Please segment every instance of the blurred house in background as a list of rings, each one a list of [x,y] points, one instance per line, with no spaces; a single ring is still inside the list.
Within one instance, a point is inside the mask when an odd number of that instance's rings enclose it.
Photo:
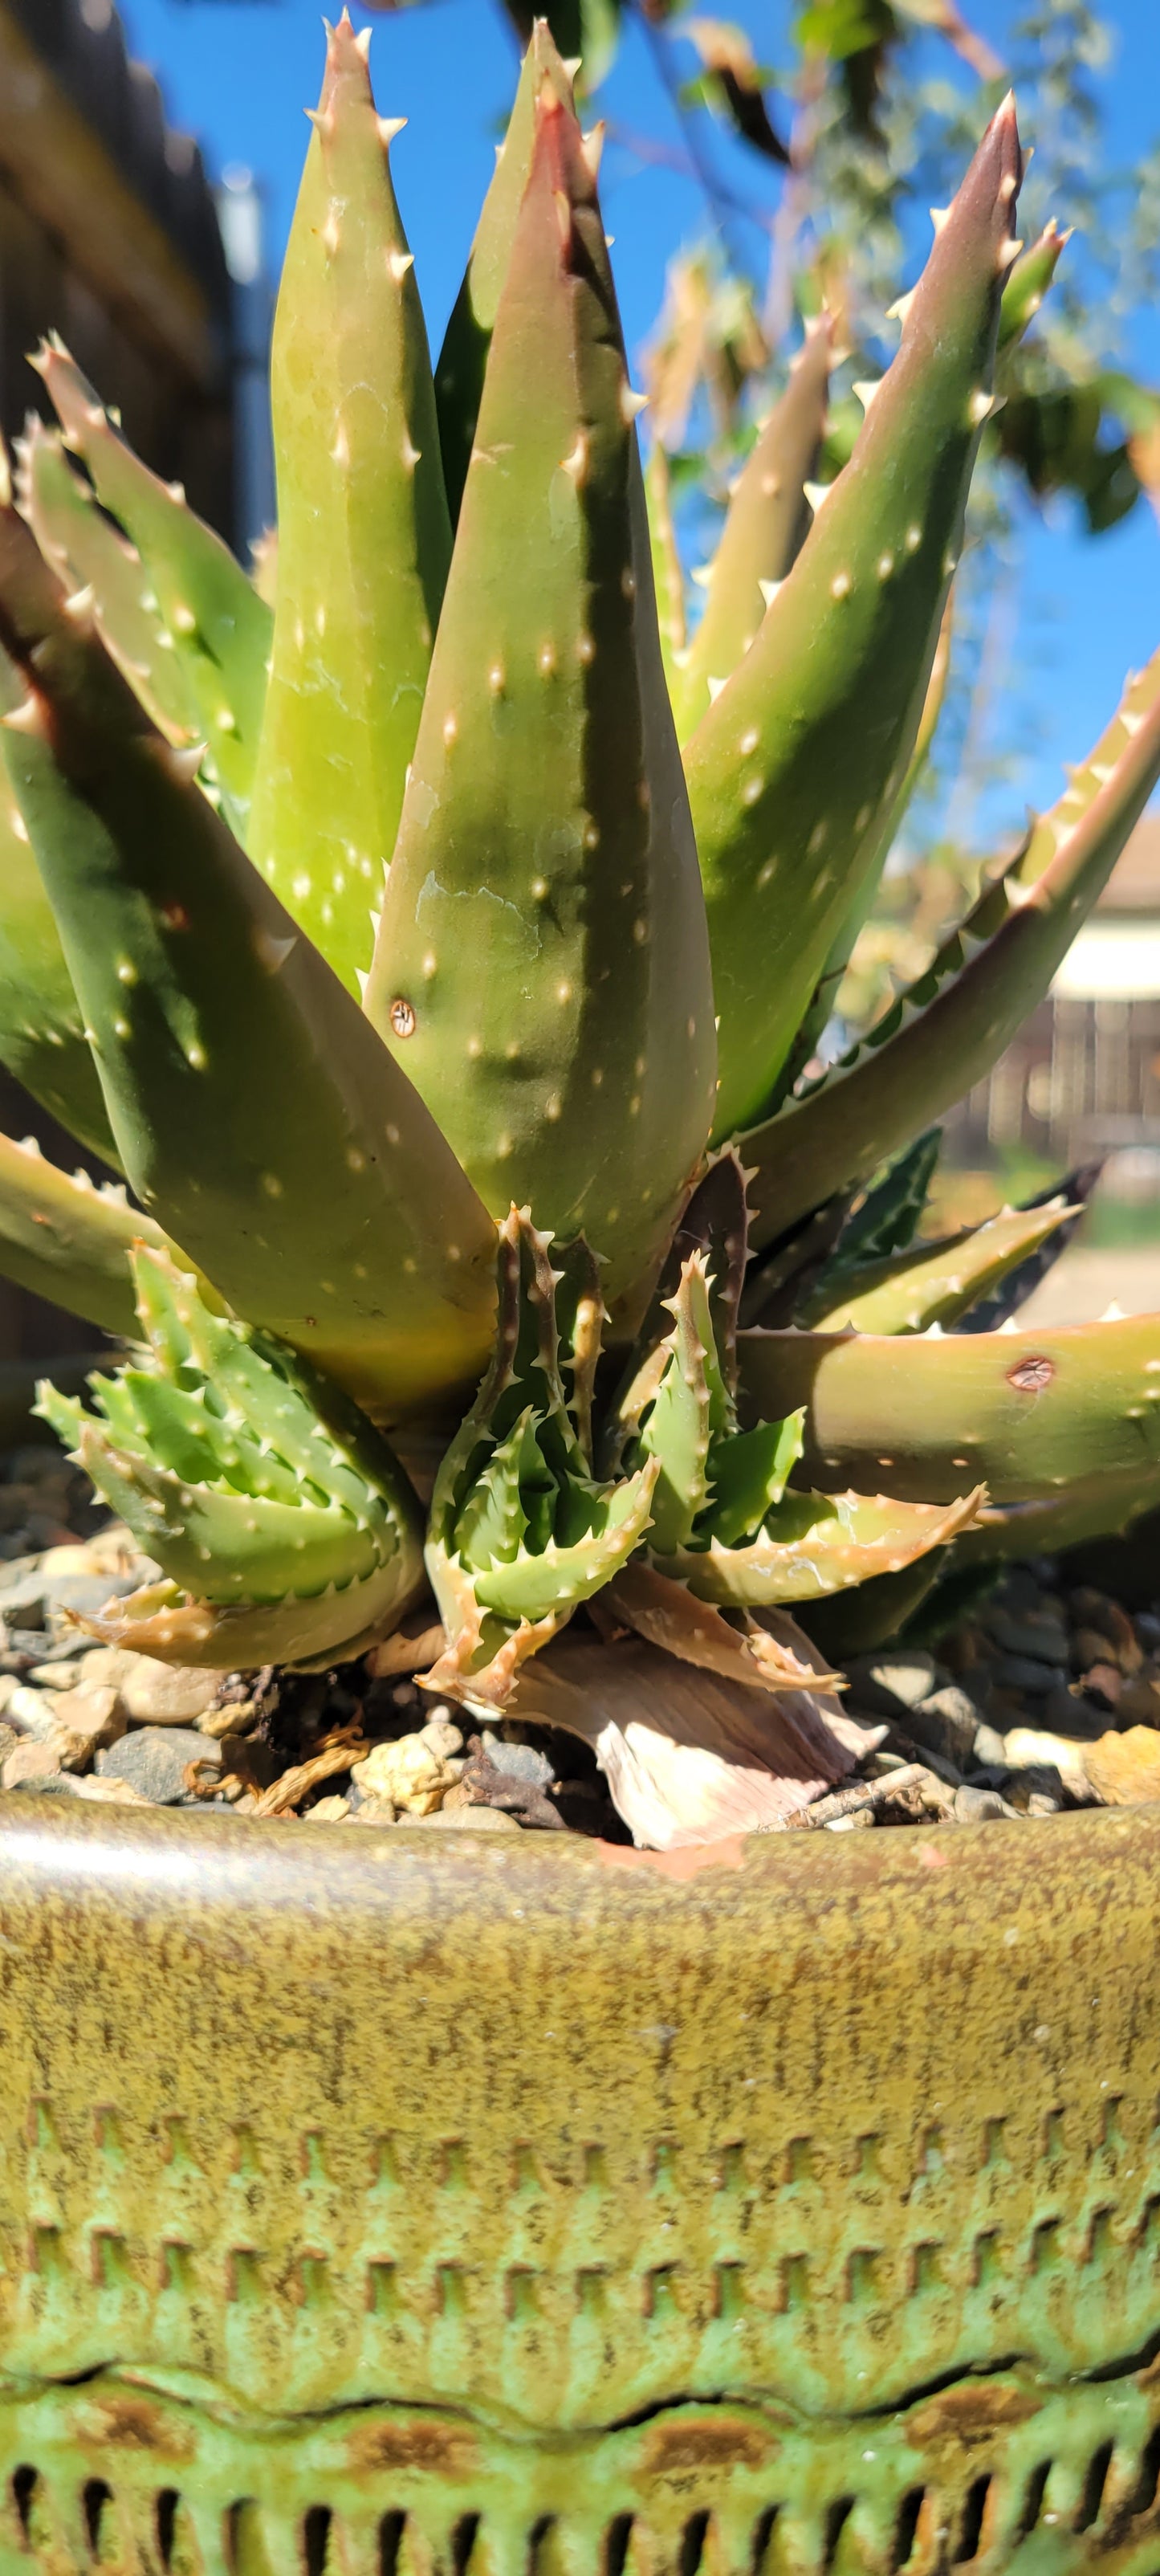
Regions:
[[[242,551],[274,513],[266,383],[270,306],[262,259],[260,202],[249,173],[229,173],[216,203],[195,140],[168,127],[156,80],[128,56],[113,0],[0,0],[0,422],[8,439],[20,433],[28,407],[48,409],[26,355],[51,328],[58,330],[107,403],[119,409],[129,441],[157,472],[185,486],[191,505]],[[75,1347],[85,1328],[0,1283],[0,1359]],[[39,1135],[46,1151],[72,1167],[78,1151],[1,1072],[0,1129]]]
[[[1137,826],[1092,917],[1080,930],[1046,1000],[1033,1012],[988,1079],[975,1087],[949,1123],[948,1143],[956,1161],[967,1166],[1028,1154],[1063,1169],[1111,1153],[1117,1164],[1107,1177],[1124,1197],[1160,1198],[1160,815],[1146,814]]]

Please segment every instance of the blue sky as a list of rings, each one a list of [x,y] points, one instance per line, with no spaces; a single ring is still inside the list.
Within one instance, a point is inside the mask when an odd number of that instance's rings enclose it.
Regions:
[[[1082,538],[1065,504],[1043,521],[1026,513],[1023,604],[1013,639],[1007,725],[1026,757],[1005,802],[1012,817],[1024,797],[1043,802],[1058,791],[1060,761],[1082,756],[1111,711],[1125,675],[1160,643],[1160,531],[1143,503],[1118,530],[1095,542]],[[380,109],[411,120],[393,151],[393,165],[435,345],[456,289],[515,72],[514,44],[501,10],[483,0],[433,0],[433,5],[375,16],[372,62]],[[272,265],[280,260],[307,134],[302,110],[317,96],[322,54],[321,14],[309,0],[118,0],[132,48],[161,75],[171,119],[197,132],[215,173],[231,162],[250,164],[266,189]],[[629,348],[639,348],[659,307],[667,256],[704,230],[703,200],[690,180],[666,165],[643,167],[618,151],[607,156],[602,188]],[[1160,133],[1160,0],[1105,0],[1104,13],[1116,32],[1115,59],[1100,80],[1112,160],[1125,172]],[[621,129],[647,132],[666,149],[681,149],[641,36],[632,32],[598,105]],[[760,58],[777,63],[785,0],[730,0],[726,13],[749,26]],[[965,15],[1003,51],[1016,10],[1012,0],[964,0]],[[1160,385],[1160,314],[1139,316],[1131,355],[1140,370]],[[753,187],[754,161],[716,133],[709,144],[722,171]]]

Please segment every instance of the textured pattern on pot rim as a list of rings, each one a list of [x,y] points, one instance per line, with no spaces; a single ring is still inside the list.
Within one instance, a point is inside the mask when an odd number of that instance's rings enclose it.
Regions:
[[[657,1860],[574,1840],[507,1842],[80,1811],[18,1800],[0,1810],[0,2371],[12,2378],[63,2378],[110,2364],[195,2371],[247,2404],[286,2414],[378,2400],[455,2405],[522,2432],[603,2427],[680,2400],[759,2397],[820,2417],[899,2405],[925,2386],[1024,2357],[1050,2381],[1126,2367],[1160,2333],[1160,2027],[1153,1968],[1160,1811],[1091,1813],[1034,1827],[762,1839]]]
[[[928,2576],[949,2567],[1055,2576],[1098,2567],[1115,2576],[1152,2576],[1160,2558],[1158,2390],[1131,2378],[1049,2392],[1016,2375],[954,2386],[896,2416],[823,2426],[738,2406],[668,2408],[637,2427],[528,2445],[450,2413],[373,2407],[295,2423],[232,2411],[215,2391],[199,2403],[110,2372],[77,2389],[23,2392],[0,2404],[0,2576],[27,2576],[29,2561],[59,2576],[96,2567],[136,2576],[481,2576],[805,2576]]]

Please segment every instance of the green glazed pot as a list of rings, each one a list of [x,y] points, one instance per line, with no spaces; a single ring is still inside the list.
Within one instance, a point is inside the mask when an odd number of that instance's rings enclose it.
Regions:
[[[1160,1981],[1155,1963],[1160,1811],[1087,1813],[1019,1827],[775,1836],[659,1859],[567,1838],[447,1835],[136,1814],[15,1798],[0,1810],[0,2576],[98,2567],[137,2576],[545,2576],[934,2576],[939,2569],[1160,2573]]]

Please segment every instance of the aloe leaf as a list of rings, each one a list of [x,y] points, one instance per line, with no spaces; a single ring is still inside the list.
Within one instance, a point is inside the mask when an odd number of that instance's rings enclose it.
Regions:
[[[0,641],[21,668],[29,693],[4,740],[87,1026],[123,1166],[135,1194],[237,1310],[310,1354],[355,1395],[389,1414],[429,1407],[477,1369],[490,1340],[494,1228],[433,1121],[358,1009],[182,770],[183,758],[152,731],[94,634],[68,612],[21,519],[0,511]]]
[[[930,968],[891,1008],[870,1035],[774,1117],[738,1140],[751,1178],[752,1236],[757,1245],[775,1239],[809,1209],[896,1152],[913,1130],[916,1103],[926,1119],[941,1114],[985,1075],[1043,994],[1100,894],[1160,774],[1160,650],[1130,682],[1116,716],[1055,807],[1036,822],[1021,852],[985,890],[967,918],[944,943]]]
[[[265,693],[271,626],[270,613],[221,539],[189,509],[181,486],[166,484],[135,456],[59,338],[53,335],[33,360],[58,414],[66,445],[87,468],[99,503],[111,513],[139,554],[169,642],[206,741],[202,773],[220,788],[224,812],[244,840]]]
[[[643,1470],[592,1501],[590,1530],[568,1547],[549,1541],[542,1554],[528,1555],[509,1567],[501,1562],[475,1577],[475,1591],[483,1607],[509,1619],[539,1622],[592,1597],[637,1549],[650,1525],[653,1478]]]
[[[787,1618],[780,1624],[789,1637],[771,1632],[744,1613],[735,1626],[722,1612],[638,1557],[618,1573],[599,1597],[599,1609],[613,1626],[624,1626],[681,1660],[752,1688],[778,1694],[833,1688],[838,1677],[805,1660],[797,1648],[809,1652],[809,1643]]]
[[[788,1493],[758,1537],[746,1546],[730,1547],[713,1540],[707,1549],[682,1548],[661,1561],[661,1571],[686,1583],[698,1597],[727,1606],[762,1606],[817,1599],[887,1572],[896,1572],[933,1548],[944,1546],[973,1520],[983,1495],[980,1488],[945,1508],[853,1493],[829,1496],[813,1493]]]
[[[5,734],[0,730],[0,1064],[80,1141],[116,1167],[117,1155],[82,1020],[53,915],[4,756]],[[23,687],[12,665],[0,654],[0,714],[13,712],[23,698]]]
[[[137,549],[98,506],[92,486],[69,462],[60,434],[48,431],[35,413],[28,415],[24,440],[17,443],[16,498],[45,558],[71,593],[91,587],[95,617],[104,642],[148,715],[172,742],[187,746],[200,737],[199,714],[185,668]]]
[[[953,1323],[1079,1211],[1062,1204],[1026,1212],[1007,1211],[977,1227],[936,1242],[927,1243],[824,1279],[801,1307],[797,1320],[807,1328],[823,1331],[853,1330],[875,1334],[913,1333]]]
[[[421,1092],[493,1214],[526,1199],[559,1240],[582,1233],[605,1260],[603,1291],[613,1315],[642,1306],[711,1120],[714,1035],[704,914],[687,804],[660,660],[631,396],[599,205],[575,118],[546,81],[537,102],[536,146],[492,341],[484,397],[422,719],[367,992],[366,1010]]]
[[[1061,1181],[1019,1205],[1016,1214],[1029,1214],[1049,1206],[1061,1211],[1056,1228],[1029,1252],[989,1292],[977,1298],[953,1327],[960,1334],[997,1330],[1018,1313],[1069,1245],[1103,1169],[1103,1158],[1077,1167]]]
[[[1143,1515],[1160,1508],[1160,1465],[1159,1461],[1123,1473],[1089,1480],[1080,1473],[1066,1491],[1049,1498],[983,1508],[976,1524],[955,1543],[953,1568],[1053,1555],[1100,1537],[1120,1535]]]
[[[344,1398],[275,1341],[202,1309],[195,1284],[163,1256],[140,1247],[132,1259],[142,1286],[140,1313],[150,1341],[148,1362],[131,1364],[114,1381],[93,1380],[96,1415],[46,1384],[40,1391],[40,1410],[177,1591],[176,1610],[285,1613],[284,1642],[271,1650],[282,1659],[295,1659],[307,1634],[309,1652],[340,1651],[365,1632],[370,1617],[385,1627],[401,1617],[423,1588],[420,1505],[386,1443]],[[228,1343],[246,1351],[247,1366],[234,1372],[225,1406],[221,1377],[204,1375],[195,1355],[199,1345],[220,1356]],[[262,1398],[253,1415],[246,1408],[246,1385],[257,1380]],[[266,1621],[266,1633],[278,1638],[277,1616]]]
[[[572,69],[562,61],[546,19],[534,20],[505,137],[498,149],[496,166],[481,212],[462,284],[450,317],[435,370],[435,389],[445,484],[452,521],[458,519],[478,422],[487,362],[521,206],[533,159],[537,105],[544,82],[565,107],[571,108],[573,95]]]
[[[839,1238],[832,1266],[835,1273],[840,1266],[877,1260],[911,1247],[919,1227],[942,1146],[942,1129],[928,1128],[903,1150],[848,1215]]]
[[[649,1524],[658,1467],[650,1460],[630,1478],[596,1483],[566,1405],[560,1360],[550,1237],[535,1230],[527,1213],[512,1209],[500,1230],[498,1323],[492,1360],[475,1400],[437,1471],[430,1510],[426,1565],[448,1636],[448,1649],[427,1677],[427,1685],[485,1705],[504,1703],[520,1666],[633,1554]],[[583,1279],[583,1263],[573,1258],[569,1273]]]
[[[594,1410],[605,1313],[600,1285],[599,1266],[583,1236],[571,1244],[554,1247],[555,1305],[560,1342],[571,1383],[568,1406],[585,1460],[591,1468],[594,1454]]]
[[[943,615],[914,748],[899,795],[884,817],[876,849],[868,861],[857,896],[846,912],[778,1080],[771,1110],[786,1096],[813,1055],[832,1015],[861,930],[872,913],[888,857],[919,785],[943,708],[950,670],[954,609],[953,585]],[[1009,270],[1001,301],[998,340],[999,356],[1015,347],[1040,307],[1070,234],[1060,234],[1052,221],[1032,248]]]
[[[687,1263],[696,1255],[703,1255],[714,1358],[714,1434],[735,1427],[732,1402],[736,1376],[736,1336],[748,1255],[746,1177],[737,1155],[729,1147],[711,1159],[686,1200],[624,1374],[621,1389],[606,1418],[602,1450],[607,1462],[618,1464],[626,1441],[639,1427],[644,1405],[651,1400],[664,1368],[667,1327]]]
[[[1054,277],[1061,256],[1072,236],[1070,231],[1061,232],[1053,217],[1034,243],[1030,244],[1010,270],[1003,293],[998,338],[999,351],[1003,355],[1020,340],[1039,309]]]
[[[874,1485],[903,1498],[946,1503],[969,1483],[985,1483],[992,1506],[1056,1498],[1080,1476],[1090,1489],[1160,1466],[1160,1320],[1148,1315],[1075,1327],[945,1336],[938,1332],[908,1336],[750,1331],[739,1336],[742,1397],[758,1417],[807,1408],[803,1474],[823,1489]]]
[[[1010,260],[1010,219],[1021,168],[1013,105],[1008,100],[994,119],[941,229],[909,310],[898,355],[877,390],[851,461],[831,489],[749,652],[689,739],[686,766],[709,917],[719,1027],[718,1135],[759,1114],[789,1051],[837,930],[872,862],[913,752],[946,596],[958,557],[968,485],[984,421],[988,418],[1002,277]]]
[[[687,623],[684,576],[673,517],[668,458],[659,441],[653,438],[643,472],[653,578],[663,669],[672,700],[679,681],[682,659],[687,647]]]
[[[791,1472],[802,1455],[804,1416],[800,1411],[779,1422],[763,1422],[716,1444],[711,1461],[711,1491],[704,1527],[724,1546],[736,1546],[756,1534],[774,1506],[782,1501]]]
[[[70,1177],[45,1160],[34,1138],[19,1143],[0,1135],[0,1275],[114,1335],[129,1337],[135,1332],[135,1303],[128,1256],[137,1239],[162,1248],[166,1238],[152,1220],[127,1205],[123,1188],[95,1188],[86,1174]]]
[[[673,1321],[664,1371],[640,1434],[639,1455],[656,1462],[658,1472],[652,1499],[653,1543],[657,1552],[667,1554],[687,1539],[708,1497],[710,1443],[715,1429],[723,1429],[725,1400],[714,1346],[704,1254],[692,1256],[683,1268],[679,1287],[669,1306]]]
[[[807,324],[805,343],[793,362],[787,387],[764,423],[734,489],[717,552],[710,567],[703,613],[674,684],[674,714],[682,743],[692,733],[720,688],[741,662],[760,629],[774,591],[789,572],[810,526],[810,511],[804,488],[814,475],[824,429],[833,341],[832,319],[825,315]]]
[[[771,1109],[786,1098],[815,1053],[837,1005],[840,988],[849,967],[861,931],[873,912],[885,867],[923,773],[943,707],[950,670],[955,591],[951,590],[943,616],[914,749],[897,799],[886,815],[876,848],[867,865],[857,897],[844,914],[813,995],[777,1081]]]
[[[377,118],[362,37],[344,19],[328,34],[326,71],[284,266],[272,350],[272,396],[279,499],[279,561],[272,658],[248,846],[271,886],[353,993],[371,963],[373,925],[398,826],[407,766],[412,756],[451,547],[425,324],[388,164],[392,125]]]

